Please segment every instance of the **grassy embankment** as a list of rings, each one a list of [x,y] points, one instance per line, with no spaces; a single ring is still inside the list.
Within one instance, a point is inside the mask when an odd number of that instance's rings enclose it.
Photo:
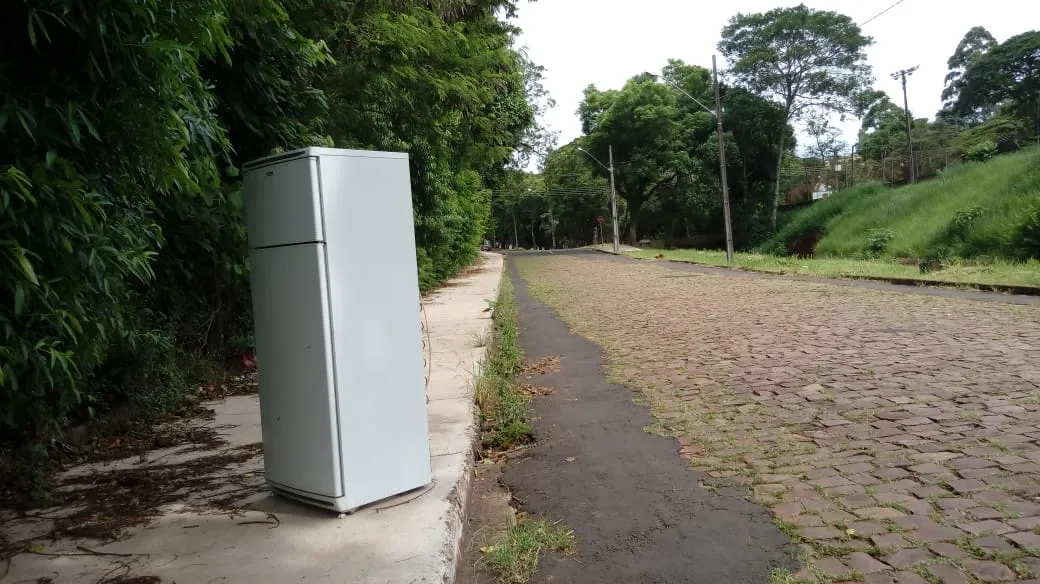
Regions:
[[[1000,157],[985,163],[968,163],[949,168],[940,178],[892,190],[874,183],[842,191],[793,215],[783,227],[753,253],[740,253],[734,258],[738,268],[826,277],[922,278],[927,280],[984,285],[1040,285],[1040,262],[1033,258],[1040,257],[1040,147]],[[646,250],[632,253],[638,257],[663,257],[716,265],[726,264],[723,252],[695,250]],[[822,232],[813,260],[787,257],[788,245],[800,236],[813,232]]]

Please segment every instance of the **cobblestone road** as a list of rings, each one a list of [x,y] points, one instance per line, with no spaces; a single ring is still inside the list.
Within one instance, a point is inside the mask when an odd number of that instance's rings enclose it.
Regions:
[[[603,346],[610,359],[612,377],[644,392],[660,421],[650,430],[674,435],[707,489],[734,481],[747,486],[752,497],[772,509],[781,528],[803,544],[805,568],[791,578],[778,574],[775,581],[864,581],[874,584],[966,583],[1040,579],[1040,307],[918,295],[794,281],[688,273],[647,262],[621,262],[560,255],[518,258],[518,266],[535,294],[554,306],[575,331]]]

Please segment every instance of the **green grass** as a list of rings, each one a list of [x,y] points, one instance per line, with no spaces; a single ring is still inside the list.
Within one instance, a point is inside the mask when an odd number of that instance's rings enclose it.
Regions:
[[[833,258],[821,257],[806,259],[757,253],[737,253],[734,257],[735,266],[744,269],[767,272],[833,278],[856,277],[893,278],[916,278],[925,280],[950,282],[971,286],[1004,285],[1025,285],[1040,286],[1040,261],[1034,260],[1023,262],[1006,261],[974,262],[951,260],[943,270],[922,274],[916,265],[903,265],[892,259],[882,258],[871,260],[847,258]],[[653,258],[660,254],[665,258],[721,266],[726,266],[725,253],[720,251],[698,250],[643,250],[627,254],[634,257]]]
[[[479,375],[476,380],[476,402],[481,416],[482,444],[486,449],[505,450],[531,439],[530,413],[530,397],[518,388],[516,378],[523,364],[523,353],[519,346],[516,302],[511,281],[508,276],[503,278],[500,288],[499,297],[492,305],[494,333]]]
[[[546,520],[528,518],[520,514],[510,513],[505,529],[491,537],[480,549],[482,556],[480,564],[482,568],[495,576],[500,582],[507,583],[522,584],[528,581],[537,569],[538,559],[542,551],[549,550],[564,553],[572,551],[574,544],[574,533]]]
[[[1040,148],[1031,148],[1018,153],[997,157],[985,163],[966,163],[951,167],[939,178],[892,190],[876,183],[845,190],[794,214],[778,233],[760,246],[758,251],[784,255],[791,240],[809,231],[820,230],[824,235],[816,248],[816,255],[827,257],[857,257],[869,254],[868,241],[873,230],[889,230],[892,236],[879,254],[884,257],[921,258],[926,257],[998,258],[1011,259],[1024,257],[1039,234],[1026,232],[1030,215],[1040,209]],[[975,219],[965,217],[972,212],[980,213]],[[1024,242],[1031,237],[1035,240],[1031,245]]]

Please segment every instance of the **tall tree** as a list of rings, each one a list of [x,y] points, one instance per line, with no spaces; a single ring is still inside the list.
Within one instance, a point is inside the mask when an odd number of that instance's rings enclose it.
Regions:
[[[958,81],[958,96],[951,109],[955,115],[981,122],[987,117],[987,113],[1003,110],[1023,118],[1040,122],[1040,31],[1030,31],[1012,37],[972,61]]]
[[[535,64],[529,57],[526,48],[522,47],[516,51],[517,61],[523,72],[523,86],[525,101],[532,111],[532,122],[523,133],[519,145],[516,149],[513,162],[516,168],[522,168],[528,165],[532,160],[543,161],[556,146],[558,134],[543,123],[544,115],[557,104],[543,84],[545,67]]]
[[[654,82],[652,76],[641,74],[629,80],[621,90],[600,91],[594,86],[588,86],[578,112],[586,135],[583,141],[585,148],[604,164],[608,164],[608,148],[613,148],[617,194],[627,202],[629,240],[638,242],[638,225],[643,205],[662,187],[677,180],[691,165],[690,156],[683,141],[675,92],[666,86]],[[597,165],[592,168],[600,176],[607,176],[607,170]]]
[[[944,80],[944,88],[941,96],[944,109],[949,109],[957,102],[960,89],[960,80],[968,68],[972,63],[997,45],[996,40],[988,30],[981,26],[977,26],[970,29],[958,44],[954,52],[947,61],[948,72]]]
[[[792,8],[779,8],[763,13],[735,15],[723,29],[718,48],[731,64],[730,73],[745,87],[780,103],[787,123],[798,118],[806,108],[813,107],[834,111],[855,111],[857,103],[856,97],[872,83],[871,69],[866,63],[865,49],[873,42],[871,38],[863,35],[858,25],[849,17],[835,12],[817,10],[800,5]],[[775,226],[780,197],[780,172],[784,149],[784,134],[780,134],[771,222]]]

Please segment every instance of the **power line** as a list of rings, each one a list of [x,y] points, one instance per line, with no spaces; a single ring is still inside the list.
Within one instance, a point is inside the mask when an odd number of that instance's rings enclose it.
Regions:
[[[886,13],[900,4],[906,0],[897,0],[896,2],[883,10],[869,19],[860,24],[859,26],[862,27],[876,19]]]

